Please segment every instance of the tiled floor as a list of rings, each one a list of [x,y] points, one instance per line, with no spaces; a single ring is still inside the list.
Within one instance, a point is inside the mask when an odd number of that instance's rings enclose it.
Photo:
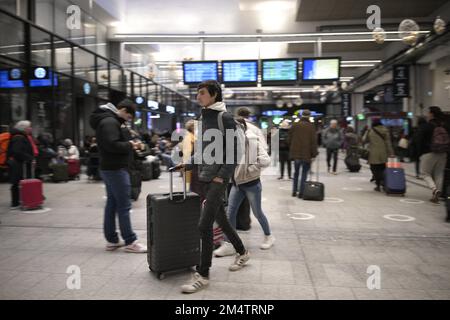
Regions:
[[[214,258],[210,285],[207,289],[192,295],[182,295],[178,287],[191,277],[186,271],[170,275],[161,281],[148,271],[146,255],[130,254],[121,251],[105,252],[102,231],[102,220],[105,190],[102,183],[88,183],[85,179],[58,184],[45,183],[46,207],[48,211],[27,212],[9,211],[9,184],[0,184],[0,299],[215,299],[219,300],[254,299],[450,299],[450,224],[444,222],[446,212],[443,204],[437,206],[429,203],[430,192],[422,186],[423,182],[409,176],[407,197],[389,197],[373,191],[373,185],[368,182],[371,175],[367,168],[356,174],[347,173],[340,161],[339,175],[333,176],[322,172],[325,165],[321,158],[322,173],[320,178],[326,185],[326,200],[322,202],[308,202],[291,197],[291,181],[276,179],[276,168],[267,169],[263,178],[263,207],[277,241],[271,250],[263,251],[258,248],[264,234],[254,217],[251,231],[239,233],[252,254],[248,266],[241,271],[232,273],[227,269],[233,257]],[[160,179],[144,183],[142,196],[133,205],[132,219],[133,227],[142,241],[146,240],[145,194],[168,191],[168,175],[164,172]],[[81,274],[81,289],[69,289],[67,284],[71,275],[66,271],[71,265],[79,266]],[[367,272],[371,264],[380,267],[380,289],[369,290],[367,284],[372,274]],[[410,216],[416,219],[409,222],[393,221],[382,217],[389,214]],[[414,203],[401,202],[406,199],[416,199],[424,202]],[[182,181],[177,177],[178,189]]]

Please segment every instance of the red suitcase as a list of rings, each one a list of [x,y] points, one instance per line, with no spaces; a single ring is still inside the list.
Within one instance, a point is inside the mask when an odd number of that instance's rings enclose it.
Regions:
[[[43,188],[42,181],[38,179],[25,179],[20,181],[20,192],[21,206],[22,210],[31,210],[41,208],[43,204],[44,199],[43,198]]]
[[[68,166],[68,170],[69,178],[73,179],[77,178],[77,179],[79,178],[80,170],[80,161],[75,159],[68,159],[67,162]]]

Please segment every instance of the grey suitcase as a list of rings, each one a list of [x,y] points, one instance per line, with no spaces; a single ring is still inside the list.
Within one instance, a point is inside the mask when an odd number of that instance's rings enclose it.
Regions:
[[[150,270],[156,273],[159,279],[163,279],[165,273],[183,269],[190,269],[194,266],[198,265],[200,260],[200,234],[198,228],[201,206],[200,197],[193,193],[186,193],[186,185],[183,178],[183,192],[179,192],[173,193],[173,174],[171,170],[170,175],[170,193],[158,194],[151,194],[147,196],[147,236],[148,252],[147,259]]]

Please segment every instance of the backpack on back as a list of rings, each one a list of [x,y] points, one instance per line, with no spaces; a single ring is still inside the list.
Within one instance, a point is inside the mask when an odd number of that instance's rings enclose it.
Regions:
[[[12,137],[10,133],[9,132],[5,132],[0,134],[0,166],[6,166],[7,158],[7,153],[11,138]]]
[[[444,153],[450,151],[450,138],[446,130],[446,129],[441,126],[437,126],[439,127],[434,128],[430,148],[432,152],[439,153]]]

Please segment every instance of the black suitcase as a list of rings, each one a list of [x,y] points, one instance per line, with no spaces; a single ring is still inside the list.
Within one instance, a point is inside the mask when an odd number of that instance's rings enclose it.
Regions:
[[[152,162],[147,161],[143,161],[141,167],[142,180],[144,181],[148,181],[152,179],[153,179],[153,166]]]
[[[58,164],[54,164],[51,166],[52,172],[52,181],[55,182],[59,182],[63,181],[66,182],[69,180],[69,176],[68,165],[65,163],[56,163]]]
[[[319,182],[319,161],[320,160],[316,159],[317,164],[317,168],[316,173],[317,173],[317,177],[316,181],[312,181],[312,179],[310,181],[306,181],[305,184],[303,195],[303,200],[323,201],[325,196],[325,188],[324,184]],[[311,173],[311,178],[312,178],[312,174]]]
[[[186,185],[183,179],[183,193],[179,192],[173,193],[172,187],[173,173],[170,171],[170,193],[160,194],[151,194],[147,196],[147,231],[148,251],[147,260],[151,271],[156,273],[159,279],[163,279],[165,273],[183,269],[188,269],[199,264],[200,258],[200,234],[198,228],[201,206],[200,197],[193,193],[186,193]]]
[[[151,162],[152,166],[153,173],[152,175],[152,179],[158,179],[161,173],[160,165],[160,161],[159,160],[155,160]]]
[[[359,158],[358,155],[353,154],[349,154],[345,159],[344,161],[347,167],[350,172],[359,172],[361,168],[361,166],[359,162]]]
[[[142,185],[141,176],[141,172],[138,170],[130,170],[132,169],[129,170],[131,189],[131,193],[130,197],[135,201],[137,201],[139,197],[141,190],[141,183]]]

